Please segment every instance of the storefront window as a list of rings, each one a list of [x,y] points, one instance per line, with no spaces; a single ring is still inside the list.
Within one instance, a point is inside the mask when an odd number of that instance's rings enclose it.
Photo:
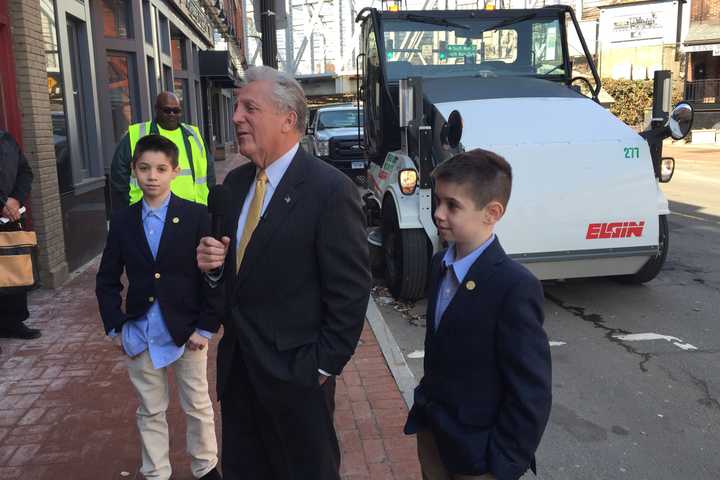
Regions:
[[[146,42],[151,44],[153,43],[152,28],[152,21],[151,8],[150,4],[148,0],[144,0],[142,4],[143,17],[144,33]]]
[[[160,40],[161,48],[162,52],[166,54],[170,54],[170,44],[169,27],[169,23],[166,17],[161,14],[158,15],[159,20],[158,29]]]
[[[114,38],[133,38],[131,7],[129,0],[103,0],[103,25],[105,37]]]
[[[73,190],[73,181],[71,160],[68,137],[68,132],[63,85],[60,62],[60,55],[53,4],[49,2],[41,2],[41,21],[46,59],[48,80],[47,81],[50,104],[50,110],[53,139],[60,193],[65,193]]]
[[[134,71],[131,55],[123,53],[112,53],[108,52],[107,58],[108,74],[108,91],[110,99],[115,141],[119,141],[125,133],[132,122],[133,116],[133,105],[132,99],[135,98],[134,91]]]
[[[188,81],[185,79],[176,78],[174,82],[174,89],[175,93],[179,100],[182,108],[183,122],[189,122],[189,108],[186,101],[189,98],[188,93]]]
[[[186,70],[187,68],[187,58],[185,48],[186,43],[186,39],[180,35],[173,35],[171,42],[172,48],[172,54],[173,70],[177,71]]]

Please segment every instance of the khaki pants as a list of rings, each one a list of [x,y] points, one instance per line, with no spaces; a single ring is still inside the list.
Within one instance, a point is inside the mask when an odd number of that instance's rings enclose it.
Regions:
[[[168,368],[154,369],[147,349],[142,354],[127,360],[130,379],[136,390],[140,401],[136,414],[142,445],[142,464],[141,473],[148,479],[168,480],[172,474],[169,456],[169,436],[166,415],[169,399]],[[172,365],[179,394],[181,406],[186,415],[187,427],[187,451],[192,457],[191,466],[193,477],[200,478],[214,468],[218,461],[213,409],[208,391],[207,372],[207,349],[192,351],[186,348],[182,356]]]
[[[447,470],[442,462],[436,442],[431,431],[427,430],[418,432],[417,437],[417,445],[423,480],[496,480],[492,474],[472,475],[467,475],[453,474]]]

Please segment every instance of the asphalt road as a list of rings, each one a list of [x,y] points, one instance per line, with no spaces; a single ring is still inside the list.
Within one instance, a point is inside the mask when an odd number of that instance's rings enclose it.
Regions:
[[[656,279],[643,286],[627,286],[605,278],[545,283],[545,327],[552,342],[554,402],[551,419],[538,452],[539,479],[720,479],[720,149],[666,148],[665,154],[676,157],[676,173],[671,183],[662,186],[671,203],[669,255],[663,271]],[[394,303],[380,289],[375,292],[379,307],[417,379],[422,376],[422,357],[424,332],[424,301],[411,306]],[[636,336],[623,340],[618,335],[657,334]]]

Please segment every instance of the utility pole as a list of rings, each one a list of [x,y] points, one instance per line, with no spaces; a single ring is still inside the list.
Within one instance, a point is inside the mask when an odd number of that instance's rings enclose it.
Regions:
[[[277,69],[277,49],[276,26],[274,0],[260,0],[261,12],[261,25],[262,47],[262,60],[264,65]]]

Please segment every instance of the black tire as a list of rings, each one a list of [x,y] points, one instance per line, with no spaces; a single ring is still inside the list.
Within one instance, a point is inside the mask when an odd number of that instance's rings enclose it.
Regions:
[[[428,241],[423,229],[399,229],[397,214],[392,199],[388,198],[383,203],[382,220],[383,253],[385,265],[385,280],[390,291],[395,298],[404,300],[413,301],[424,297],[425,295],[429,263],[429,254]]]
[[[667,216],[662,214],[659,218],[659,249],[657,255],[649,259],[637,273],[630,275],[625,275],[617,277],[621,282],[631,284],[640,284],[645,283],[655,278],[661,270],[665,262],[669,248],[669,230]]]

